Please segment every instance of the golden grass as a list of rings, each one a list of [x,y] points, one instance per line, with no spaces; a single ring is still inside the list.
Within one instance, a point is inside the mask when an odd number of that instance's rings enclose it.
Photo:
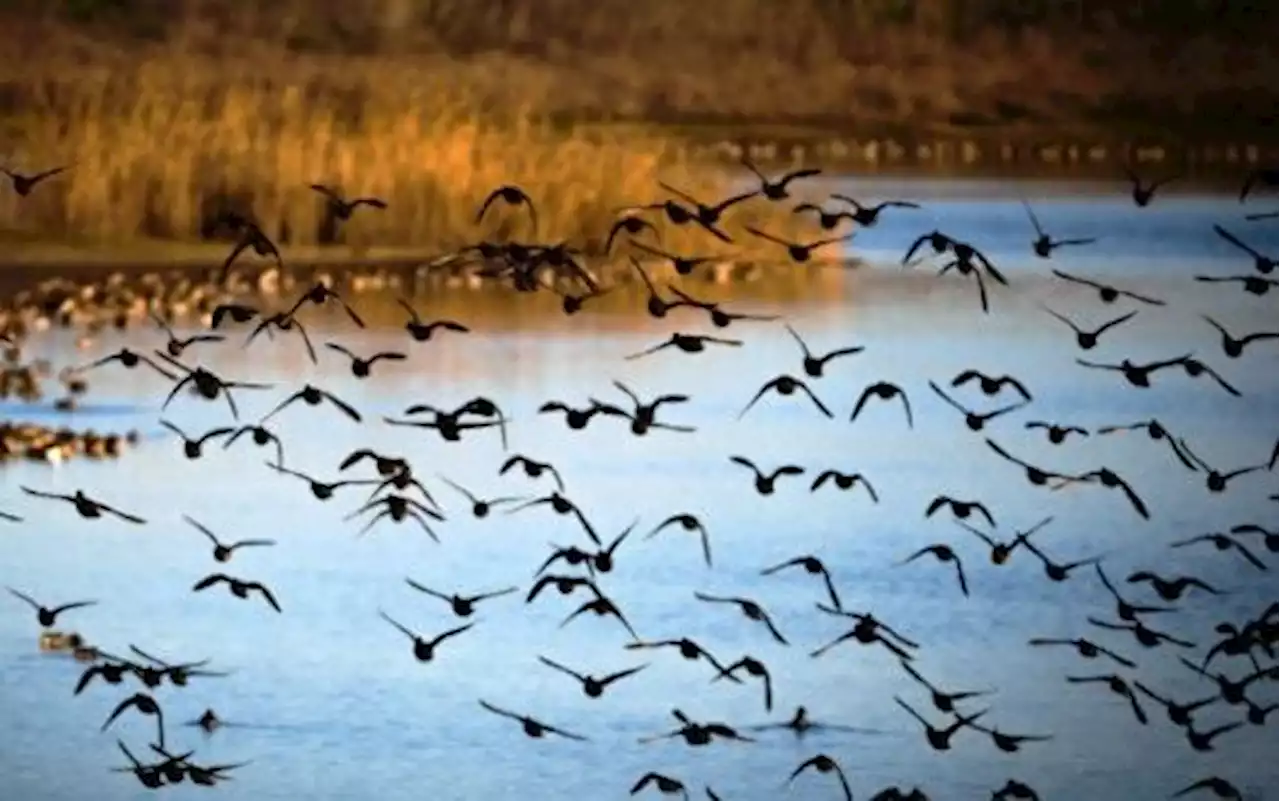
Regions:
[[[32,85],[21,114],[8,120],[3,150],[13,156],[10,167],[26,174],[64,163],[74,166],[21,199],[7,190],[0,201],[0,226],[30,238],[70,237],[92,241],[196,240],[206,233],[211,216],[224,207],[250,212],[286,246],[311,245],[322,236],[324,200],[308,186],[314,182],[339,187],[348,197],[375,195],[388,201],[386,211],[362,208],[343,227],[347,243],[359,246],[413,246],[442,251],[506,233],[530,241],[568,241],[589,249],[600,246],[620,207],[660,200],[659,177],[709,202],[729,192],[727,180],[683,161],[662,139],[631,130],[625,139],[582,128],[553,129],[519,108],[490,109],[465,86],[451,85],[448,73],[402,69],[407,62],[330,62],[348,73],[261,60],[226,69],[191,59],[167,57],[114,67],[62,67]],[[478,205],[491,190],[508,182],[523,186],[536,201],[540,228],[535,237],[522,210],[492,209],[481,227],[474,222]],[[698,252],[718,252],[711,236],[696,239]],[[763,219],[758,206],[741,214],[738,222]]]

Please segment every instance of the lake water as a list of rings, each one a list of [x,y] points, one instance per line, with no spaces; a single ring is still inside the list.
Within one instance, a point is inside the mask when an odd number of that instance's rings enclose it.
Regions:
[[[709,332],[704,316],[680,309],[663,321],[585,314],[526,327],[485,325],[497,312],[467,316],[467,295],[439,302],[476,330],[418,345],[394,327],[358,332],[338,318],[321,334],[360,352],[394,347],[412,355],[357,382],[331,352],[313,369],[287,337],[193,355],[230,378],[274,382],[276,390],[237,394],[248,421],[309,380],[352,402],[366,424],[298,404],[273,419],[290,466],[328,481],[347,452],[363,446],[408,458],[448,513],[437,545],[413,524],[382,523],[362,538],[346,514],[360,507],[370,488],[347,488],[322,505],[300,481],[270,471],[247,441],[192,462],[157,424],[164,379],[107,367],[94,375],[92,404],[66,422],[106,430],[140,429],[144,440],[121,461],[5,465],[0,508],[25,515],[24,525],[0,525],[0,581],[52,604],[92,597],[101,605],[68,613],[59,624],[120,655],[132,644],[173,662],[205,659],[231,675],[158,690],[174,749],[196,749],[201,764],[253,761],[216,791],[235,799],[622,799],[639,776],[657,770],[729,801],[841,798],[836,780],[808,771],[784,787],[791,770],[819,752],[838,759],[859,799],[888,785],[917,786],[938,800],[985,799],[1011,777],[1035,787],[1043,799],[1156,800],[1216,772],[1255,798],[1276,797],[1276,717],[1223,734],[1213,753],[1196,753],[1153,702],[1147,727],[1102,686],[1070,686],[1064,678],[1117,672],[1180,701],[1214,694],[1215,686],[1178,663],[1179,647],[1139,648],[1129,635],[1090,627],[1087,615],[1114,619],[1114,605],[1088,567],[1055,585],[1029,550],[996,568],[978,539],[925,506],[938,493],[986,502],[1003,537],[1054,516],[1033,541],[1058,562],[1103,555],[1117,583],[1135,569],[1200,576],[1229,595],[1187,594],[1175,614],[1148,617],[1149,625],[1196,642],[1199,661],[1219,621],[1244,622],[1276,599],[1275,557],[1250,540],[1267,572],[1206,546],[1170,550],[1171,541],[1248,522],[1276,527],[1276,474],[1256,471],[1217,495],[1144,434],[1071,439],[1056,448],[1023,422],[1041,419],[1093,428],[1157,418],[1223,470],[1267,461],[1277,436],[1277,358],[1274,341],[1254,342],[1238,360],[1226,359],[1204,313],[1238,333],[1276,329],[1276,295],[1248,296],[1238,286],[1194,283],[1192,275],[1246,275],[1253,264],[1210,231],[1216,221],[1274,253],[1275,222],[1243,222],[1245,209],[1228,196],[1175,193],[1139,210],[1122,193],[1075,187],[902,180],[839,186],[854,195],[918,198],[926,209],[886,213],[854,246],[870,264],[809,297],[742,302],[740,310],[783,315],[816,350],[862,344],[863,354],[833,361],[812,388],[836,414],[828,420],[802,401],[767,398],[739,421],[734,417],[762,382],[784,372],[800,374],[799,349],[778,323],[740,323],[720,334],[741,337],[746,346],[622,360],[674,331]],[[70,692],[83,665],[37,652],[34,615],[10,597],[0,613],[0,799],[119,801],[146,796],[115,747],[117,735],[141,756],[154,732],[152,720],[127,713],[105,734],[101,722],[135,684]],[[726,662],[751,653],[771,668],[776,699],[769,715],[754,681],[710,683],[715,670],[666,651],[628,651],[617,621],[587,617],[558,625],[586,596],[522,598],[551,543],[591,547],[575,524],[543,507],[477,521],[439,473],[482,495],[538,496],[552,485],[496,472],[506,455],[495,431],[469,432],[460,443],[379,422],[416,402],[450,406],[478,394],[495,398],[511,418],[509,451],[551,461],[605,540],[640,518],[601,584],[645,639],[693,637]],[[949,720],[884,650],[845,644],[816,659],[807,654],[848,627],[813,608],[825,595],[820,581],[797,570],[762,578],[761,568],[806,552],[824,559],[848,610],[869,611],[920,645],[913,664],[944,690],[996,690],[963,705],[1007,733],[1053,736],[1005,755],[983,733],[961,730],[948,753],[933,752],[895,694],[940,725]],[[909,241],[934,226],[975,243],[1009,276],[1011,287],[992,287],[993,314],[983,316],[969,281],[896,265]],[[618,419],[598,418],[581,433],[535,411],[546,399],[622,401],[615,378],[646,396],[687,392],[690,403],[663,408],[663,420],[698,427],[695,435],[658,430],[638,439]],[[977,433],[927,388],[971,367],[1020,377],[1036,400]],[[636,739],[673,729],[672,709],[742,727],[786,718],[801,703],[819,720],[863,731],[753,732],[758,741],[691,748],[676,739],[640,746]],[[269,535],[277,547],[239,550],[224,572],[269,584],[285,611],[190,586],[215,568],[207,541],[180,520],[186,513],[228,539]],[[416,663],[408,639],[378,617],[378,609],[429,636],[459,624],[445,604],[407,587],[406,577],[449,593],[520,587],[520,594],[480,603],[474,629],[441,645],[435,662]],[[983,445],[985,435],[1032,463],[1070,474],[1108,465],[1129,480],[1153,511],[1143,522],[1120,495],[1095,486],[1037,489]],[[1194,352],[1241,390],[1241,398],[1171,369],[1141,391],[1074,358],[1153,360]],[[87,494],[148,519],[147,527],[79,519],[69,507],[24,496],[18,486]],[[161,344],[153,332],[127,332],[79,353],[61,333],[33,341],[31,353],[69,364],[118,349]],[[1035,259],[1019,194],[1034,197],[1042,223],[1057,237],[1099,237],[1098,244]],[[1167,300],[1166,307],[1100,303],[1096,293],[1051,277],[1052,266]],[[693,592],[749,596],[763,603],[791,645],[785,648],[733,609],[695,601]],[[1083,637],[1105,644],[1140,663],[1133,672],[1062,649],[1027,647],[1029,637]],[[595,675],[647,663],[651,666],[590,701],[574,680],[538,663],[538,654]],[[1135,308],[1140,311],[1086,355],[1040,303],[1091,327]],[[164,416],[190,433],[227,423],[227,408],[180,395]],[[914,407],[914,429],[894,403],[870,404],[852,425],[848,415],[862,388],[880,379],[901,383]],[[517,724],[480,709],[479,698],[585,736],[588,742],[525,738]],[[649,541],[640,537],[670,513],[698,513],[711,533],[714,569],[703,564],[696,538],[674,528]],[[760,497],[731,453],[770,467],[794,461],[809,472]],[[812,476],[826,467],[864,473],[880,496],[808,490]],[[950,542],[963,560],[972,595],[962,596],[949,566],[925,559],[894,567],[919,547]],[[209,707],[238,725],[209,736],[179,725]],[[1242,708],[1216,704],[1197,714],[1200,729],[1243,718]],[[976,409],[1002,405],[968,386],[952,394]],[[61,421],[56,413],[10,406],[10,417]],[[1257,704],[1276,702],[1274,682],[1249,688]],[[1145,587],[1121,585],[1132,602],[1159,602]],[[1243,676],[1248,663],[1224,658],[1216,668]],[[165,790],[177,799],[202,791],[187,784]]]

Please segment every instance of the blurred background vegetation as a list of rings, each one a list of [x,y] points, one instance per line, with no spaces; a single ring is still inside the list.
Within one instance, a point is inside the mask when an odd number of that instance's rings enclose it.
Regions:
[[[319,201],[305,186],[319,180],[387,198],[392,208],[355,226],[370,241],[454,246],[475,239],[469,208],[499,182],[520,181],[542,201],[548,237],[598,237],[622,204],[650,201],[659,173],[710,200],[725,186],[672,157],[674,138],[919,137],[951,136],[1081,142],[1274,143],[1277,138],[1277,5],[1247,0],[596,0],[194,0],[0,0],[0,149],[11,167],[32,172],[50,164],[77,164],[18,207],[10,192],[0,200],[0,228],[38,236],[205,238],[210,210],[232,204],[258,215],[271,230],[297,244],[317,241]]]

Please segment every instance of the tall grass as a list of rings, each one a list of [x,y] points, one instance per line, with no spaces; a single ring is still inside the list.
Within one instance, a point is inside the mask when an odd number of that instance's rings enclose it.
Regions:
[[[352,243],[453,247],[481,236],[471,217],[478,200],[498,184],[519,183],[533,193],[545,224],[539,238],[585,240],[604,236],[617,206],[657,199],[659,176],[710,200],[728,191],[724,181],[681,161],[669,127],[709,126],[729,136],[761,123],[817,125],[828,133],[884,132],[1086,136],[1118,126],[1126,135],[1158,128],[1173,135],[1244,125],[1275,136],[1275,7],[1248,3],[1081,0],[1045,3],[993,0],[726,0],[713,8],[678,0],[624,3],[619,0],[373,0],[358,9],[338,0],[288,0],[266,5],[237,0],[6,0],[0,8],[7,46],[0,50],[0,151],[10,168],[31,172],[56,163],[76,165],[22,202],[0,191],[0,227],[39,237],[200,239],[214,210],[228,206],[252,211],[270,232],[295,245],[324,239],[321,201],[306,185],[317,182],[384,197],[391,207],[384,213],[361,211],[345,230]],[[631,121],[627,127],[585,124],[600,121]]]
[[[661,177],[699,197],[714,201],[728,185],[667,155],[665,143],[634,132],[623,139],[533,122],[519,108],[491,114],[478,99],[426,72],[355,69],[356,73],[337,81],[291,69],[286,62],[253,64],[254,72],[197,67],[196,60],[146,62],[132,69],[72,68],[48,82],[4,132],[12,169],[30,173],[64,163],[73,167],[21,199],[6,191],[0,210],[6,227],[55,236],[80,236],[91,240],[145,238],[194,240],[210,233],[209,223],[221,209],[249,212],[286,245],[313,244],[325,234],[324,200],[308,186],[317,183],[338,187],[348,196],[373,195],[387,200],[386,211],[362,209],[343,227],[349,245],[415,245],[449,249],[503,232],[539,241],[568,240],[585,247],[599,246],[621,207],[663,198],[655,181]],[[492,189],[510,182],[524,187],[535,199],[541,231],[531,232],[522,211],[494,209],[486,229],[475,224],[476,207]]]

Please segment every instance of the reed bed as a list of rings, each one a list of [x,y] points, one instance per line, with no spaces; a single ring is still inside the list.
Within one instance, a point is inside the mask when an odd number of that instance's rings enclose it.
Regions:
[[[538,241],[566,241],[597,251],[621,207],[666,198],[656,183],[660,178],[710,203],[729,192],[729,179],[688,163],[662,139],[631,127],[625,137],[586,128],[537,122],[529,108],[499,106],[429,69],[404,69],[405,62],[363,64],[350,59],[329,70],[256,62],[228,68],[170,57],[122,67],[67,66],[33,81],[2,135],[11,168],[28,174],[63,163],[73,166],[23,199],[7,191],[0,202],[0,227],[34,236],[110,241],[137,239],[191,241],[211,236],[210,220],[225,208],[251,214],[286,247],[326,241],[324,199],[308,186],[317,183],[336,187],[349,197],[372,195],[387,200],[387,210],[360,209],[342,228],[345,243],[356,247],[409,246],[446,250],[505,234]],[[521,185],[536,201],[540,231],[531,232],[525,210],[494,207],[482,227],[475,222],[478,205],[493,188],[510,183]],[[726,223],[755,222],[784,233],[795,225],[766,222],[768,210],[754,205]],[[719,253],[711,236],[696,239],[699,252]],[[666,244],[680,246],[679,231]]]

